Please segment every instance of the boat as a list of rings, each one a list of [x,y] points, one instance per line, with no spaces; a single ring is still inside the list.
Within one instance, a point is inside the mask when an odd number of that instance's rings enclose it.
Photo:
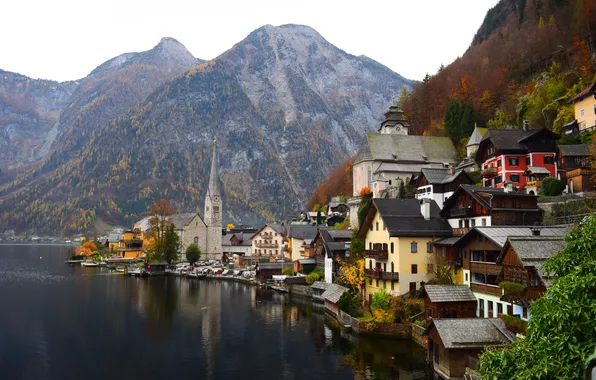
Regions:
[[[122,266],[117,266],[116,269],[117,273],[118,272],[124,273],[126,269],[126,267]]]
[[[99,263],[93,262],[81,262],[81,266],[86,267],[98,267],[99,265]]]

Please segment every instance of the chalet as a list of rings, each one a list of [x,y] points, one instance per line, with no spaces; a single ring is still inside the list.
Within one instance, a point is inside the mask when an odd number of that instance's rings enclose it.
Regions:
[[[143,241],[140,234],[139,230],[127,230],[122,233],[121,238],[118,243],[118,247],[116,248],[116,252],[119,258],[132,259],[136,259],[144,257],[145,253],[143,249]]]
[[[505,282],[519,284],[524,290],[504,287],[504,294],[500,299],[513,304],[512,314],[518,315],[523,319],[529,319],[530,315],[529,309],[533,301],[541,297],[553,279],[543,269],[544,262],[566,247],[566,242],[563,236],[511,236],[506,241],[497,260],[497,264],[502,267],[501,279]]]
[[[443,208],[444,201],[450,197],[461,184],[473,185],[473,181],[466,172],[465,170],[452,168],[423,168],[418,176],[413,179],[411,185],[416,188],[416,199],[431,199],[435,201],[439,208]]]
[[[505,323],[499,319],[463,318],[453,319],[433,319],[427,327],[424,334],[428,337],[428,359],[440,379],[463,379],[467,368],[476,369],[479,356],[487,347],[503,347],[512,343],[515,339],[515,335],[507,329]]]
[[[557,177],[556,151],[556,141],[561,137],[548,129],[531,130],[527,126],[527,122],[522,129],[489,130],[484,136],[479,145],[476,158],[481,164],[484,187],[493,187],[502,188],[505,181],[509,181],[515,187],[526,187],[526,178],[522,175],[528,166],[547,168],[551,177]]]
[[[501,277],[501,268],[496,262],[508,238],[515,236],[533,236],[550,237],[555,236],[562,237],[569,232],[569,228],[559,227],[534,227],[512,226],[493,226],[491,227],[475,227],[459,239],[453,246],[453,250],[462,257],[461,261],[463,272],[463,284],[469,286],[478,301],[478,317],[496,317],[500,314],[513,314],[512,305],[502,300],[503,292],[499,285]]]
[[[282,224],[267,224],[262,227],[250,237],[252,244],[251,252],[253,256],[268,257],[276,257],[283,258],[284,254],[286,238],[285,236],[286,232],[286,227]]]
[[[318,227],[314,225],[292,224],[287,226],[286,231],[287,244],[285,248],[285,257],[291,261],[295,261],[304,257],[305,249],[305,242],[314,240],[318,232]]]
[[[337,284],[330,284],[327,288],[322,294],[321,297],[323,298],[325,307],[325,311],[332,315],[337,317],[339,313],[339,308],[338,303],[341,296],[344,292],[348,291],[348,288],[346,288]]]
[[[596,127],[596,83],[595,83],[572,98],[569,102],[574,104],[575,119],[563,127],[564,134],[572,134],[583,133],[593,131]]]
[[[122,240],[122,235],[124,231],[123,229],[113,229],[108,236],[107,243],[107,248],[109,249],[111,253],[115,253],[119,245],[120,240]]]
[[[435,201],[424,199],[420,201],[414,199],[373,199],[371,206],[358,233],[360,238],[365,240],[365,262],[366,296],[370,302],[374,293],[382,289],[394,295],[400,295],[418,290],[428,279],[427,266],[429,254],[433,252],[432,243],[441,238],[451,236],[452,231],[447,221],[439,215],[439,209]]]
[[[542,219],[542,212],[537,203],[537,196],[515,192],[509,187],[499,189],[481,187],[463,184],[459,186],[452,196],[447,199],[440,215],[447,219],[452,227],[454,234],[459,235],[466,233],[471,228],[478,226],[507,225],[529,225],[540,224]]]
[[[425,319],[428,324],[431,319],[444,318],[471,318],[476,317],[477,301],[474,295],[468,286],[464,285],[430,285],[426,284],[422,292],[425,302]]]
[[[335,281],[339,267],[338,258],[340,261],[349,257],[350,242],[352,234],[352,230],[341,230],[319,229],[314,241],[314,256],[317,266],[325,270],[325,281],[331,283]]]
[[[560,145],[559,148],[558,162],[559,178],[566,181],[568,193],[581,193],[587,191],[594,191],[594,187],[590,175],[590,161],[589,144],[576,144],[574,145]]]

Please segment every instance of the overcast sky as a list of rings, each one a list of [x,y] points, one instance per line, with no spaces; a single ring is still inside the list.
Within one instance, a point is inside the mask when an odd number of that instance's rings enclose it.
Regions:
[[[421,80],[426,73],[435,73],[441,64],[448,64],[465,52],[488,9],[496,4],[498,0],[414,0],[370,1],[300,0],[189,1],[177,0],[8,0],[3,2],[1,9],[3,17],[0,23],[0,69],[17,72],[32,77],[64,81],[81,78],[105,61],[122,53],[147,50],[157,44],[162,37],[173,37],[182,42],[194,56],[204,59],[212,59],[242,40],[252,31],[266,24],[279,25],[291,23],[311,26],[330,42],[347,52],[356,55],[363,54],[385,65],[407,78]]]

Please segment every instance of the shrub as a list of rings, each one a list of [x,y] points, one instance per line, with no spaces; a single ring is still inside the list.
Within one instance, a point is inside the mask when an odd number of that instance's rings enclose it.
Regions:
[[[391,298],[391,296],[384,290],[386,289],[382,289],[373,294],[371,308],[373,311],[377,309],[382,309],[380,310],[388,311]]]
[[[340,310],[354,317],[361,317],[363,313],[361,309],[362,301],[358,295],[351,292],[344,292],[341,296],[338,302],[338,306]]]
[[[194,242],[187,247],[185,254],[188,261],[191,265],[192,265],[198,261],[199,261],[201,255],[201,251],[199,247]]]
[[[513,282],[505,281],[499,283],[499,287],[501,287],[504,291],[505,295],[511,295],[520,294],[524,292],[526,288],[526,287],[521,284]]]
[[[293,268],[291,267],[287,267],[282,270],[282,274],[288,276],[293,276],[294,274]]]
[[[308,285],[312,285],[315,282],[320,280],[320,275],[314,271],[306,276],[306,282]]]
[[[523,335],[526,335],[527,327],[527,322],[522,320],[519,318],[512,316],[503,314],[499,314],[499,318],[506,324],[507,328],[517,333],[519,333]]]
[[[551,177],[547,177],[542,181],[542,185],[541,192],[544,196],[556,196],[561,195],[566,186],[564,181]]]

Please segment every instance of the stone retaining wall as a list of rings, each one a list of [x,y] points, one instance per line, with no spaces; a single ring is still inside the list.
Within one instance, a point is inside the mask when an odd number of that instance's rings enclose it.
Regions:
[[[422,346],[422,347],[427,348],[428,344],[428,339],[427,337],[423,335],[425,329],[423,327],[413,324],[411,325],[412,331],[412,339],[417,343]]]

